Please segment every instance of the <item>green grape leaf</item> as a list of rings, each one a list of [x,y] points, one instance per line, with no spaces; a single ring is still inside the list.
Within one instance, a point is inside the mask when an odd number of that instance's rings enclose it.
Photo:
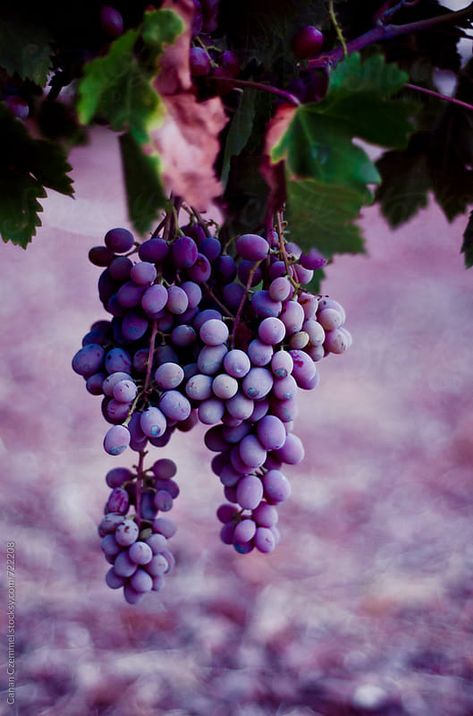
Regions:
[[[428,165],[424,151],[425,139],[425,133],[418,133],[413,136],[406,150],[386,152],[377,162],[377,166],[383,180],[376,193],[376,199],[380,204],[383,215],[387,220],[391,228],[397,228],[415,215],[419,209],[427,207],[428,201],[428,192],[431,186]]]
[[[40,86],[46,85],[48,74],[51,68],[51,56],[52,52],[51,37],[46,29],[35,24],[26,22],[22,19],[13,19],[6,21],[2,19],[0,23],[0,66],[11,76],[16,74],[23,80],[30,80]]]
[[[143,41],[152,54],[155,61],[163,51],[166,45],[171,44],[184,31],[184,24],[180,16],[173,11],[168,9],[163,9],[145,12],[142,30],[142,35]]]
[[[253,130],[256,110],[255,102],[257,93],[253,90],[246,90],[242,95],[239,105],[233,117],[226,137],[225,146],[222,164],[221,179],[223,186],[227,184],[232,157],[240,155],[247,143]]]
[[[463,242],[461,251],[464,255],[465,266],[470,269],[473,265],[473,210],[470,214],[468,223],[463,235]]]
[[[332,73],[326,98],[322,102],[304,104],[296,109],[288,123],[283,109],[280,113],[280,125],[275,122],[272,131],[280,136],[270,148],[270,158],[274,165],[285,160],[286,170],[286,186],[288,205],[297,239],[307,246],[314,245],[328,257],[336,253],[355,253],[364,250],[359,228],[354,223],[363,205],[372,203],[371,185],[380,183],[381,177],[376,166],[364,149],[356,144],[355,140],[362,140],[388,147],[404,147],[411,131],[412,104],[390,97],[400,90],[408,76],[396,66],[387,64],[381,55],[373,55],[362,61],[360,55],[355,53],[339,64]],[[306,232],[306,221],[311,230]]]
[[[36,233],[36,227],[41,225],[39,214],[43,209],[38,199],[46,197],[45,186],[69,196],[73,194],[72,181],[68,175],[71,168],[61,147],[48,141],[32,139],[21,121],[16,120],[6,108],[0,106],[0,233],[4,242],[10,241],[25,248]]]
[[[111,44],[107,55],[94,59],[86,65],[83,77],[79,84],[79,98],[77,106],[80,121],[87,125],[97,115],[107,119],[113,130],[130,132],[138,142],[145,142],[148,136],[149,127],[162,118],[162,103],[149,78],[140,66],[134,54],[134,46],[139,36],[139,30],[130,30]]]
[[[358,192],[346,186],[331,185],[313,179],[293,180],[287,175],[287,212],[291,229],[290,240],[296,242],[303,248],[309,248],[315,245],[328,259],[335,253],[364,253],[363,239],[359,228],[354,222],[360,216],[361,200]]]
[[[140,147],[131,134],[122,134],[119,140],[129,215],[135,229],[142,234],[151,229],[153,222],[158,216],[159,209],[165,205],[167,201],[160,178],[161,174],[160,160],[157,154],[148,156],[143,153]]]

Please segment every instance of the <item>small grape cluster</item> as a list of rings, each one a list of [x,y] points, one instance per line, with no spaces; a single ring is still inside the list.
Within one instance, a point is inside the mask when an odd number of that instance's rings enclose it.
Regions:
[[[127,601],[136,601],[141,593],[161,587],[163,574],[173,569],[169,552],[153,552],[168,548],[154,535],[171,536],[163,531],[160,514],[168,512],[180,490],[160,460],[148,471],[142,466],[148,443],[159,448],[167,444],[175,430],[188,431],[199,421],[209,427],[205,439],[207,447],[216,453],[211,467],[221,480],[227,502],[216,513],[222,524],[221,539],[241,553],[272,551],[279,539],[276,506],[290,495],[290,484],[281,469],[283,464],[298,464],[305,456],[301,440],[291,431],[297,414],[296,389],[311,390],[320,382],[316,363],[329,353],[341,354],[351,345],[351,334],[344,328],[345,312],[340,304],[327,296],[316,296],[305,288],[325,261],[315,249],[306,253],[285,238],[282,230],[240,235],[224,249],[221,242],[201,219],[179,228],[171,213],[163,223],[162,231],[138,245],[127,229],[113,229],[105,235],[105,245],[92,248],[89,254],[91,262],[104,268],[99,280],[99,296],[112,321],[98,321],[90,328],[72,361],[73,369],[85,378],[88,392],[102,396],[102,413],[111,425],[104,438],[104,448],[110,455],[121,455],[129,446],[141,456],[134,475],[122,467],[106,476],[112,490],[101,529],[106,557],[114,565],[107,579],[110,586],[124,586]],[[124,519],[133,504],[136,515]]]
[[[179,495],[179,487],[172,478],[176,475],[177,467],[173,461],[168,459],[158,459],[149,471],[144,471],[140,465],[135,473],[124,467],[114,468],[106,474],[106,483],[112,489],[105,507],[105,515],[99,526],[99,534],[102,538],[101,547],[107,560],[112,566],[106,574],[106,584],[114,590],[123,587],[125,600],[131,604],[137,603],[145,593],[152,591],[160,591],[164,584],[166,574],[170,574],[176,562],[167,541],[175,534],[176,528],[174,523],[167,518],[158,515],[158,511],[167,512],[172,508],[174,499]],[[136,513],[134,517],[128,515],[131,506],[134,506]]]

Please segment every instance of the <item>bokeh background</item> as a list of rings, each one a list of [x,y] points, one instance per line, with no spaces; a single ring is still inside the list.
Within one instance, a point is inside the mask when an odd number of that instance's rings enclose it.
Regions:
[[[311,394],[300,394],[301,411],[295,429],[307,445],[305,462],[289,470],[294,495],[279,511],[283,541],[272,555],[238,555],[219,542],[215,509],[221,501],[221,487],[209,468],[211,456],[203,445],[203,427],[177,436],[160,454],[177,460],[182,493],[173,509],[180,528],[172,543],[179,565],[163,593],[148,596],[135,608],[104,585],[105,564],[95,531],[108,491],[103,478],[109,467],[134,462],[130,451],[120,458],[105,456],[101,445],[105,428],[98,399],[86,393],[81,379],[70,371],[70,361],[90,323],[104,316],[95,291],[99,270],[87,263],[87,252],[111,226],[126,225],[126,211],[116,139],[100,129],[89,146],[74,150],[75,201],[51,193],[45,205],[43,226],[27,252],[9,245],[0,248],[0,380],[1,538],[17,542],[17,705],[9,708],[2,697],[0,713],[42,716],[151,716],[364,716],[467,716],[473,714],[473,350],[472,273],[464,270],[459,250],[465,219],[449,225],[433,205],[400,231],[390,232],[374,207],[363,214],[369,256],[341,257],[328,270],[324,290],[344,304],[355,343],[345,356],[332,356],[320,363],[321,385]],[[6,645],[1,654],[3,682]],[[6,606],[0,616],[4,635]]]

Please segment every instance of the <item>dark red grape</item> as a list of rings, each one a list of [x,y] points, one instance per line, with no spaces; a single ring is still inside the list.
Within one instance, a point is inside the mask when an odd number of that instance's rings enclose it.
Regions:
[[[307,26],[301,27],[295,34],[292,41],[292,45],[293,51],[297,58],[302,59],[307,59],[316,56],[320,51],[324,42],[324,37],[322,32],[316,27],[308,24]]]

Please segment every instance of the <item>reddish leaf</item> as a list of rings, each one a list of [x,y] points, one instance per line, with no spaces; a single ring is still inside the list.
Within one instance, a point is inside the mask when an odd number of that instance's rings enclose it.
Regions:
[[[210,204],[212,200],[222,194],[222,187],[215,174],[214,165],[219,149],[218,135],[228,121],[221,101],[218,97],[199,103],[193,93],[189,68],[190,28],[194,4],[189,0],[166,0],[163,6],[177,11],[186,23],[187,29],[174,44],[166,49],[160,61],[160,71],[155,83],[156,89],[161,95],[167,111],[163,123],[150,131],[151,141],[147,151],[151,153],[158,151],[162,165],[162,176],[167,189],[186,199],[190,203],[203,211]]]

